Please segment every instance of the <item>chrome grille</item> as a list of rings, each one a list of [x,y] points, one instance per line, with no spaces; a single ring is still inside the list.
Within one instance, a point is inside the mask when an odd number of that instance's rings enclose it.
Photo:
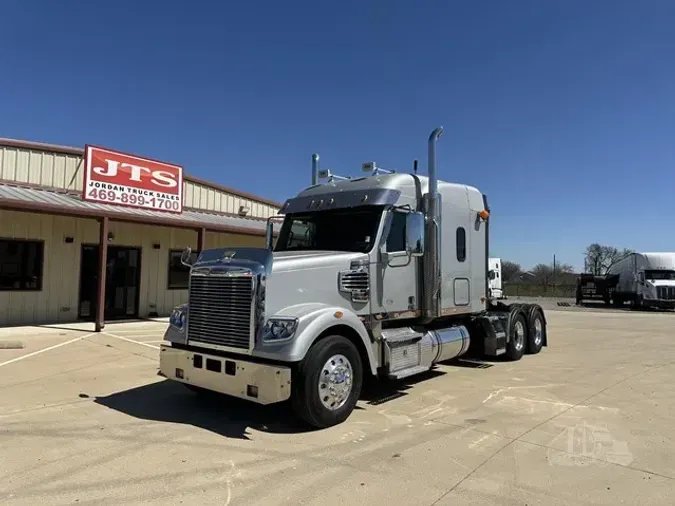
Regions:
[[[368,271],[359,269],[357,270],[348,270],[340,272],[338,278],[339,290],[346,293],[350,293],[354,302],[364,302],[368,301],[369,293],[369,276]]]
[[[657,295],[658,299],[663,300],[675,300],[675,287],[667,286],[661,286],[657,288]]]
[[[253,277],[249,275],[245,276],[217,275],[194,275],[190,276],[189,299],[187,329],[189,341],[204,343],[242,349],[249,349],[251,341],[253,290]]]

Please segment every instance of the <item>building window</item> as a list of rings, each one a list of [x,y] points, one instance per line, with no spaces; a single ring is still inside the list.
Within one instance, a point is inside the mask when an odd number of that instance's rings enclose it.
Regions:
[[[456,238],[457,260],[460,262],[464,262],[466,258],[466,233],[464,227],[458,227],[456,231]]]
[[[387,237],[386,246],[386,252],[397,252],[406,251],[406,236],[405,238],[406,230],[405,228],[406,224],[406,214],[402,212],[393,212],[390,229]]]
[[[181,263],[181,257],[184,250],[171,250],[169,253],[168,280],[168,289],[188,289],[189,277],[190,268]],[[191,256],[191,260],[194,262],[199,254],[199,252],[192,251]]]
[[[0,239],[0,291],[38,291],[42,290],[44,243],[39,241]]]

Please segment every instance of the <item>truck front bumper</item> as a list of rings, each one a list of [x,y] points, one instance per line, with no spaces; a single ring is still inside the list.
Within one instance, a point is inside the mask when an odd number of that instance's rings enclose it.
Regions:
[[[290,367],[256,363],[244,360],[227,358],[195,351],[185,350],[162,344],[160,348],[160,374],[168,379],[214,391],[262,404],[281,402],[289,399],[291,391],[291,371]]]

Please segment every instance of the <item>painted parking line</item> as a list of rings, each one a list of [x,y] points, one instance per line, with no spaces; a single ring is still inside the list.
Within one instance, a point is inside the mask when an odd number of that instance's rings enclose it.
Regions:
[[[93,332],[70,340],[65,342],[61,343],[33,352],[26,354],[4,362],[0,363],[0,367],[26,359],[46,352],[55,349],[80,341],[96,334],[97,333]]]
[[[138,341],[121,336],[108,332],[102,332],[102,334],[121,340],[132,343],[144,346],[155,349],[159,349],[159,346],[140,341]]]

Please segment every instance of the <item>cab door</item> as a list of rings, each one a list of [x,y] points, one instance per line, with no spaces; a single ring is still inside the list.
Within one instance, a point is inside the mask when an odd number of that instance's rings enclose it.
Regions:
[[[377,277],[380,282],[377,287],[376,300],[376,307],[380,306],[388,319],[401,318],[409,318],[415,316],[412,312],[420,308],[417,279],[418,259],[407,254],[406,249],[406,220],[407,212],[393,210],[389,212],[383,235],[387,238],[381,243],[379,256],[380,260],[377,264]]]

